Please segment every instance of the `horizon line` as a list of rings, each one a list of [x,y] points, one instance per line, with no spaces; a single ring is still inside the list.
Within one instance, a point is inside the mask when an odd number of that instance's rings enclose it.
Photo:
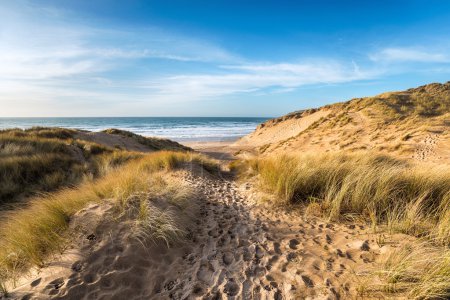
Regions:
[[[35,118],[33,119],[46,118],[277,118],[273,116],[217,116],[48,116],[40,117],[36,116],[30,117],[15,117],[17,116],[10,117],[6,117],[0,116],[0,119],[14,118],[15,119],[30,119]]]

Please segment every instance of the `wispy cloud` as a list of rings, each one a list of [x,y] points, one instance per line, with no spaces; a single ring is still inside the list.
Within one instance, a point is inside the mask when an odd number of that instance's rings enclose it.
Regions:
[[[159,28],[146,26],[127,30],[104,28],[79,22],[74,14],[51,8],[39,7],[25,0],[0,3],[0,104],[2,108],[0,115],[14,115],[18,116],[53,112],[54,107],[59,107],[66,115],[72,113],[66,109],[82,102],[86,110],[104,107],[104,101],[108,102],[110,108],[124,106],[133,102],[146,100],[151,103],[147,90],[139,88],[134,80],[138,81],[142,76],[146,78],[149,71],[155,76],[162,76],[165,66],[155,71],[146,61],[151,60],[162,60],[174,63],[229,63],[241,61],[239,57],[212,43],[189,36],[185,36]]]
[[[371,60],[377,62],[410,62],[433,63],[450,63],[450,55],[446,53],[415,48],[386,48],[376,53],[369,55]]]
[[[184,75],[168,77],[155,81],[149,83],[146,87],[150,89],[155,96],[163,97],[167,99],[188,100],[192,100],[220,96],[237,93],[246,93],[265,90],[264,89],[274,88],[277,93],[286,92],[290,92],[301,86],[316,84],[327,84],[348,82],[373,78],[377,74],[374,72],[362,72],[353,62],[347,65],[334,61],[295,63],[284,63],[272,64],[268,63],[260,64],[226,65],[220,67],[227,72],[223,74],[189,75]]]
[[[128,60],[144,59],[149,58],[179,61],[215,62],[220,61],[224,63],[237,60],[236,56],[215,45],[189,37],[179,35],[156,28],[147,27],[132,31],[97,28],[79,24],[63,11],[31,7],[29,3],[22,1],[0,4],[0,79],[41,79],[63,77],[89,73],[97,73],[120,66]]]

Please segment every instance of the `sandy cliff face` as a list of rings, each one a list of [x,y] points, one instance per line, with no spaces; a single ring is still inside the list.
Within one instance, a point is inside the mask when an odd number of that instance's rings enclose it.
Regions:
[[[326,106],[319,108],[295,112],[279,118],[270,120],[262,124],[252,133],[236,142],[235,146],[245,151],[264,155],[286,151],[309,151],[372,150],[394,154],[403,157],[433,161],[450,161],[450,81],[444,84],[434,83],[399,92],[388,92],[374,97],[358,98],[345,102]]]

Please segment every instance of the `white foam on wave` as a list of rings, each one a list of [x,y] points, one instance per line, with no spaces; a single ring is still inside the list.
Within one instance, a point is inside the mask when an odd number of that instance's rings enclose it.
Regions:
[[[0,119],[0,128],[29,128],[35,126],[44,126],[72,128],[93,131],[100,131],[109,128],[116,128],[126,130],[140,135],[162,137],[179,141],[209,141],[232,140],[243,136],[253,131],[259,123],[265,121],[265,119],[244,118],[140,118],[32,118],[25,119],[9,118]]]

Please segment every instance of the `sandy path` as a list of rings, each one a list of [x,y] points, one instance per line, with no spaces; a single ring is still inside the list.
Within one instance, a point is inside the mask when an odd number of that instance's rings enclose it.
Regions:
[[[338,299],[345,295],[355,295],[357,285],[356,274],[361,275],[374,261],[376,254],[371,243],[363,230],[354,226],[340,226],[305,219],[294,213],[288,213],[283,209],[276,210],[255,204],[250,198],[245,196],[248,184],[239,188],[234,182],[225,180],[212,180],[190,177],[189,181],[205,194],[205,201],[202,207],[202,216],[189,234],[195,247],[186,257],[181,269],[186,270],[179,277],[172,290],[161,290],[157,297],[180,299],[186,297],[194,299],[301,299],[307,297],[318,299]],[[190,282],[188,291],[185,282]]]
[[[86,241],[80,251],[82,259],[67,264],[65,271],[53,274],[43,271],[41,277],[35,279],[29,284],[21,287],[18,299],[49,299],[244,299],[343,299],[355,296],[363,274],[369,269],[380,252],[372,236],[362,227],[353,225],[331,224],[315,219],[305,219],[298,213],[259,204],[258,200],[249,183],[239,185],[232,180],[200,177],[189,174],[184,178],[199,191],[199,215],[194,223],[185,229],[188,241],[168,249],[163,245],[144,245],[132,238],[131,229],[124,224],[101,223],[92,235],[86,232]]]
[[[206,142],[187,142],[183,143],[184,145],[202,153],[213,158],[221,161],[225,163],[234,160],[235,158],[232,154],[239,150],[239,148],[236,148],[234,145],[235,140],[228,140],[230,141]]]

